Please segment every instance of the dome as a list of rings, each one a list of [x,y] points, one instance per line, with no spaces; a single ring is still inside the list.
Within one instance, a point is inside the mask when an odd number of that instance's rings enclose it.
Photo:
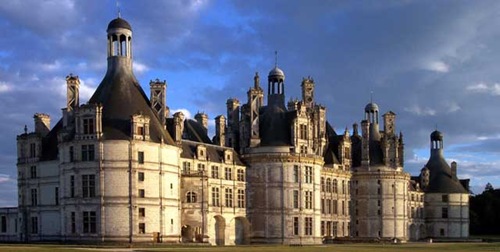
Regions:
[[[269,77],[274,76],[283,76],[284,78],[284,73],[281,69],[276,66],[276,67],[273,68],[269,73]]]
[[[376,111],[380,110],[379,109],[377,104],[372,102],[368,104],[365,107],[365,112]]]
[[[112,20],[108,25],[108,30],[113,29],[123,28],[124,29],[132,30],[130,24],[125,20],[119,17],[117,18]]]
[[[430,136],[432,142],[433,141],[442,141],[443,139],[443,134],[439,131],[435,130],[437,131],[432,132]]]

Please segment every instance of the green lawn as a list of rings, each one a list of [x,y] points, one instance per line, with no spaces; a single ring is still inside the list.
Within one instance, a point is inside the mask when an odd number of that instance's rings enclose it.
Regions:
[[[297,247],[281,246],[239,246],[217,247],[174,246],[166,246],[160,245],[157,247],[152,246],[142,247],[137,243],[133,248],[119,247],[99,247],[93,246],[89,249],[84,246],[60,245],[26,245],[22,244],[10,245],[0,244],[0,251],[8,251],[47,252],[78,251],[82,252],[87,251],[176,251],[210,252],[212,251],[223,252],[285,252],[289,251],[298,252],[354,252],[380,252],[384,251],[397,252],[415,251],[436,252],[455,251],[459,252],[480,251],[500,251],[500,243],[435,243],[431,244],[423,243],[410,243],[406,244],[395,245],[389,244],[339,244]]]

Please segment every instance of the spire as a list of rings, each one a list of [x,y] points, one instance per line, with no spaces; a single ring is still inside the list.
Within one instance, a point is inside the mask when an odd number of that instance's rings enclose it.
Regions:
[[[119,2],[120,1],[116,0],[117,15],[118,18],[121,18],[121,14]]]

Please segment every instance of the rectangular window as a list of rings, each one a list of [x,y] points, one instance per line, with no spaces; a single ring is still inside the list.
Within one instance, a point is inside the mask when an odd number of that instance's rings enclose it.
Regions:
[[[83,233],[96,233],[97,231],[96,216],[96,212],[94,211],[84,211],[83,214]]]
[[[76,233],[76,216],[75,212],[71,212],[71,233],[74,234]]]
[[[139,189],[138,192],[140,198],[145,198],[145,190],[143,189]]]
[[[442,195],[442,202],[448,202],[449,200],[449,196],[447,195]]]
[[[215,187],[213,187],[212,190],[212,205],[215,206],[220,206],[220,205],[219,188]]]
[[[138,125],[136,134],[140,136],[144,136],[145,135],[145,131],[143,126],[139,126]]]
[[[215,179],[218,179],[219,177],[219,167],[217,166],[212,166],[211,169],[211,177]]]
[[[189,162],[183,162],[183,172],[184,174],[188,174],[190,173],[191,163]]]
[[[242,169],[238,169],[237,172],[237,180],[240,181],[245,181],[245,171]]]
[[[313,181],[313,176],[312,167],[308,166],[306,166],[305,169],[305,183],[312,183]]]
[[[337,193],[338,191],[338,181],[335,179],[333,179],[332,184],[332,189],[333,193]]]
[[[324,236],[325,234],[325,222],[323,221],[321,221],[321,236]]]
[[[338,214],[338,201],[336,200],[332,200],[332,205],[333,209],[332,210],[333,214]]]
[[[299,126],[300,130],[300,134],[299,132],[300,139],[307,139],[307,125],[303,124],[302,124]]]
[[[82,193],[84,198],[95,197],[95,175],[82,175]]]
[[[440,234],[441,236],[445,236],[445,230],[444,229],[440,229]]]
[[[31,188],[31,204],[32,206],[36,206],[38,205],[37,196],[37,189],[33,188],[32,190]]]
[[[447,207],[443,207],[442,210],[442,218],[448,218],[448,208]]]
[[[201,172],[205,170],[205,165],[203,164],[198,164],[198,172]]]
[[[1,216],[1,231],[2,233],[6,233],[7,231],[7,220],[6,216]]]
[[[325,199],[323,198],[321,198],[321,202],[320,209],[322,214],[324,214],[326,210],[325,205]]]
[[[37,178],[37,167],[35,166],[31,166],[30,169],[30,178]]]
[[[230,188],[225,188],[225,206],[228,207],[232,207],[233,205],[233,196],[232,189]]]
[[[346,214],[345,209],[345,201],[343,200],[341,201],[342,209],[342,215],[345,215]]]
[[[239,189],[238,192],[238,208],[244,208],[245,206],[245,190],[241,189]]]
[[[232,169],[228,167],[225,167],[225,179],[228,180],[232,180]]]
[[[138,172],[138,181],[142,181],[140,182],[144,181],[145,176],[144,178],[144,172]]]
[[[327,199],[326,202],[326,209],[327,207],[326,212],[329,214],[331,214],[331,208],[332,202],[331,204],[331,199]]]
[[[71,146],[69,148],[69,161],[72,162],[74,161],[74,148],[75,147]]]
[[[36,217],[31,217],[31,233],[33,234],[37,234],[38,232],[38,218]]]
[[[139,217],[145,217],[145,208],[139,208],[138,213]]]
[[[83,134],[94,134],[94,119],[92,118],[83,118]]]
[[[143,151],[139,151],[138,154],[138,163],[140,164],[144,164],[144,153]]]
[[[293,172],[294,180],[292,180],[296,183],[300,182],[299,181],[300,174],[300,170],[298,165],[294,165],[294,169]]]
[[[59,205],[59,188],[57,187],[55,187],[55,205]]]
[[[298,190],[294,190],[293,193],[293,208],[298,209],[299,207],[299,192]]]
[[[312,191],[305,191],[305,209],[312,209]]]
[[[30,146],[30,158],[32,158],[36,157],[36,145],[35,143],[31,143]]]
[[[145,234],[146,232],[146,227],[145,223],[139,223],[139,234]]]
[[[75,197],[75,179],[74,175],[71,175],[70,178],[70,196],[71,198]]]
[[[312,235],[312,217],[305,217],[305,226],[304,231],[305,233],[303,234],[308,235]]]
[[[294,217],[293,220],[293,235],[299,235],[299,217]]]
[[[94,145],[82,145],[82,161],[92,161],[96,158],[95,157]]]

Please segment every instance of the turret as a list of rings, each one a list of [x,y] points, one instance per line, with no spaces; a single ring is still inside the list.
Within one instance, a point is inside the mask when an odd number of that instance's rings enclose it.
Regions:
[[[225,142],[226,126],[226,120],[224,116],[222,115],[220,115],[215,118],[215,132],[214,143],[220,146],[225,146],[226,140]]]
[[[431,144],[431,157],[434,156],[442,156],[443,154],[443,134],[440,132],[436,130],[437,131],[432,132],[430,136]]]
[[[258,146],[260,142],[259,117],[260,108],[263,106],[263,98],[264,96],[262,88],[260,86],[260,78],[257,71],[254,77],[254,87],[249,90],[247,94],[248,94],[248,98],[249,112],[250,127],[248,136],[244,136],[249,138],[249,142],[247,139],[241,142],[248,142],[251,147]]]
[[[365,106],[365,120],[367,120],[370,124],[370,140],[373,141],[380,141],[379,124],[379,110],[378,105],[372,102]]]
[[[150,83],[150,99],[151,107],[156,113],[162,124],[163,125],[165,125],[166,121],[166,117],[168,117],[168,113],[166,110],[166,89],[167,85],[165,79],[164,81],[160,81],[159,79],[154,80],[156,81],[151,80]]]
[[[271,106],[275,105],[284,108],[285,106],[284,97],[285,99],[284,83],[285,77],[284,73],[281,69],[276,66],[269,72],[268,79],[268,105]]]
[[[303,101],[307,108],[312,108],[314,105],[314,85],[315,87],[314,80],[310,77],[306,78],[303,78],[301,85],[302,97]]]
[[[205,135],[208,131],[208,115],[202,112],[198,112],[195,116],[196,121],[203,127]]]

